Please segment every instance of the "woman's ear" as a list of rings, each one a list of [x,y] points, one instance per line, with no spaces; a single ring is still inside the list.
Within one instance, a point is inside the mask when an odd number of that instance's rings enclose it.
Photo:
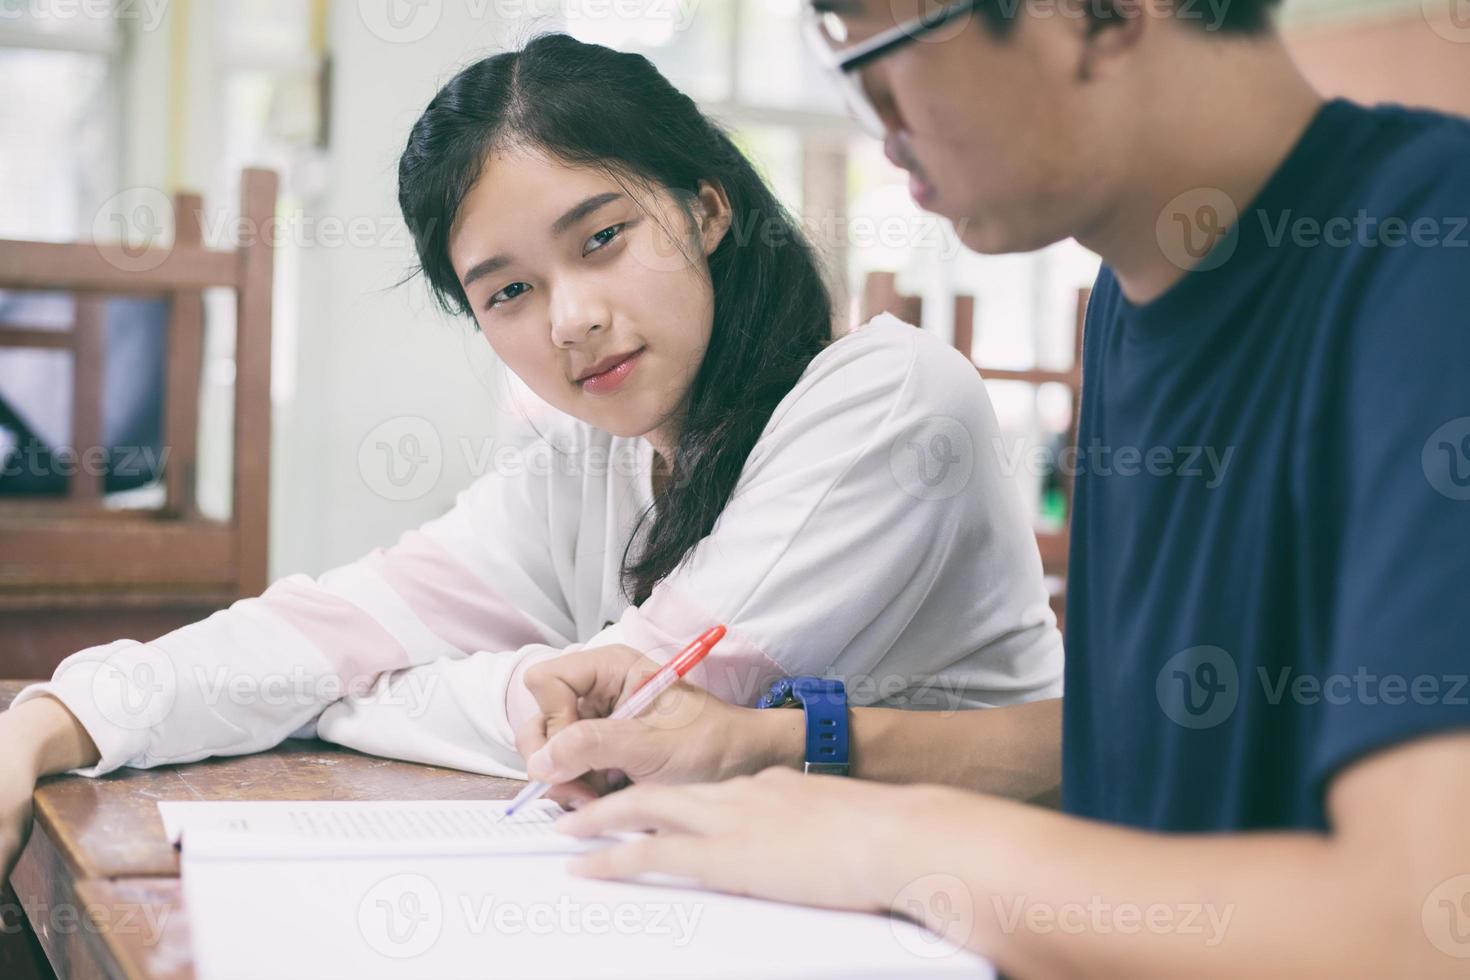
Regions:
[[[693,205],[695,218],[705,255],[712,254],[730,228],[732,217],[729,201],[723,187],[716,182],[700,180]]]

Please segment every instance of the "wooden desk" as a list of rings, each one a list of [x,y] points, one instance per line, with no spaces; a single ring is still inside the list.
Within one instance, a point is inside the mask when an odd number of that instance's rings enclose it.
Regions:
[[[146,770],[122,769],[99,779],[70,776],[49,777],[36,788],[34,831],[10,881],[33,932],[57,976],[66,980],[121,978],[132,980],[185,980],[193,977],[186,911],[181,900],[178,855],[166,841],[155,803],[161,800],[291,800],[496,799],[512,797],[522,782],[376,758],[316,740],[289,740],[270,752]],[[0,681],[0,709],[5,708],[27,681]],[[14,924],[7,911],[5,940]]]

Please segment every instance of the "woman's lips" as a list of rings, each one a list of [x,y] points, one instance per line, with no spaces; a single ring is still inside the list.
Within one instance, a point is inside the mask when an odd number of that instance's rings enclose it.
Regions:
[[[621,361],[604,371],[590,376],[578,382],[584,391],[593,394],[608,394],[620,388],[635,369],[646,348],[640,348]]]

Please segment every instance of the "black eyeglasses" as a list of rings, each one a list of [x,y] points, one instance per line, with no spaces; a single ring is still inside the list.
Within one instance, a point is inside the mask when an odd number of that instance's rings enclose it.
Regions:
[[[883,137],[885,129],[881,117],[862,83],[860,72],[862,68],[906,45],[971,14],[982,0],[962,0],[903,22],[864,41],[849,44],[846,25],[837,13],[806,7],[804,17],[804,35],[820,62],[834,75],[852,113],[863,129],[873,136]]]

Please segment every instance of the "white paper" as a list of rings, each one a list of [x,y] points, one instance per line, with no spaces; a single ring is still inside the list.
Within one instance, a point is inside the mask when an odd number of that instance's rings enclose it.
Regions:
[[[543,800],[526,805],[512,817],[501,821],[508,800],[484,801],[167,801],[157,804],[168,840],[178,845],[187,837],[187,850],[200,859],[211,855],[268,857],[458,855],[517,852],[574,853],[598,844],[556,832],[553,821],[564,812],[555,802]]]
[[[569,874],[565,852],[495,851],[500,834],[473,818],[445,825],[414,851],[388,811],[401,817],[446,807],[498,816],[505,801],[476,803],[424,801],[408,803],[160,803],[171,839],[182,839],[183,888],[198,980],[246,980],[308,978],[354,980],[480,980],[484,978],[723,978],[772,977],[868,978],[962,976],[993,980],[995,972],[985,961],[906,922],[865,914],[813,909],[670,886],[593,881]],[[528,835],[549,835],[554,803],[529,814],[523,828]],[[452,844],[469,848],[465,854],[436,851]]]

